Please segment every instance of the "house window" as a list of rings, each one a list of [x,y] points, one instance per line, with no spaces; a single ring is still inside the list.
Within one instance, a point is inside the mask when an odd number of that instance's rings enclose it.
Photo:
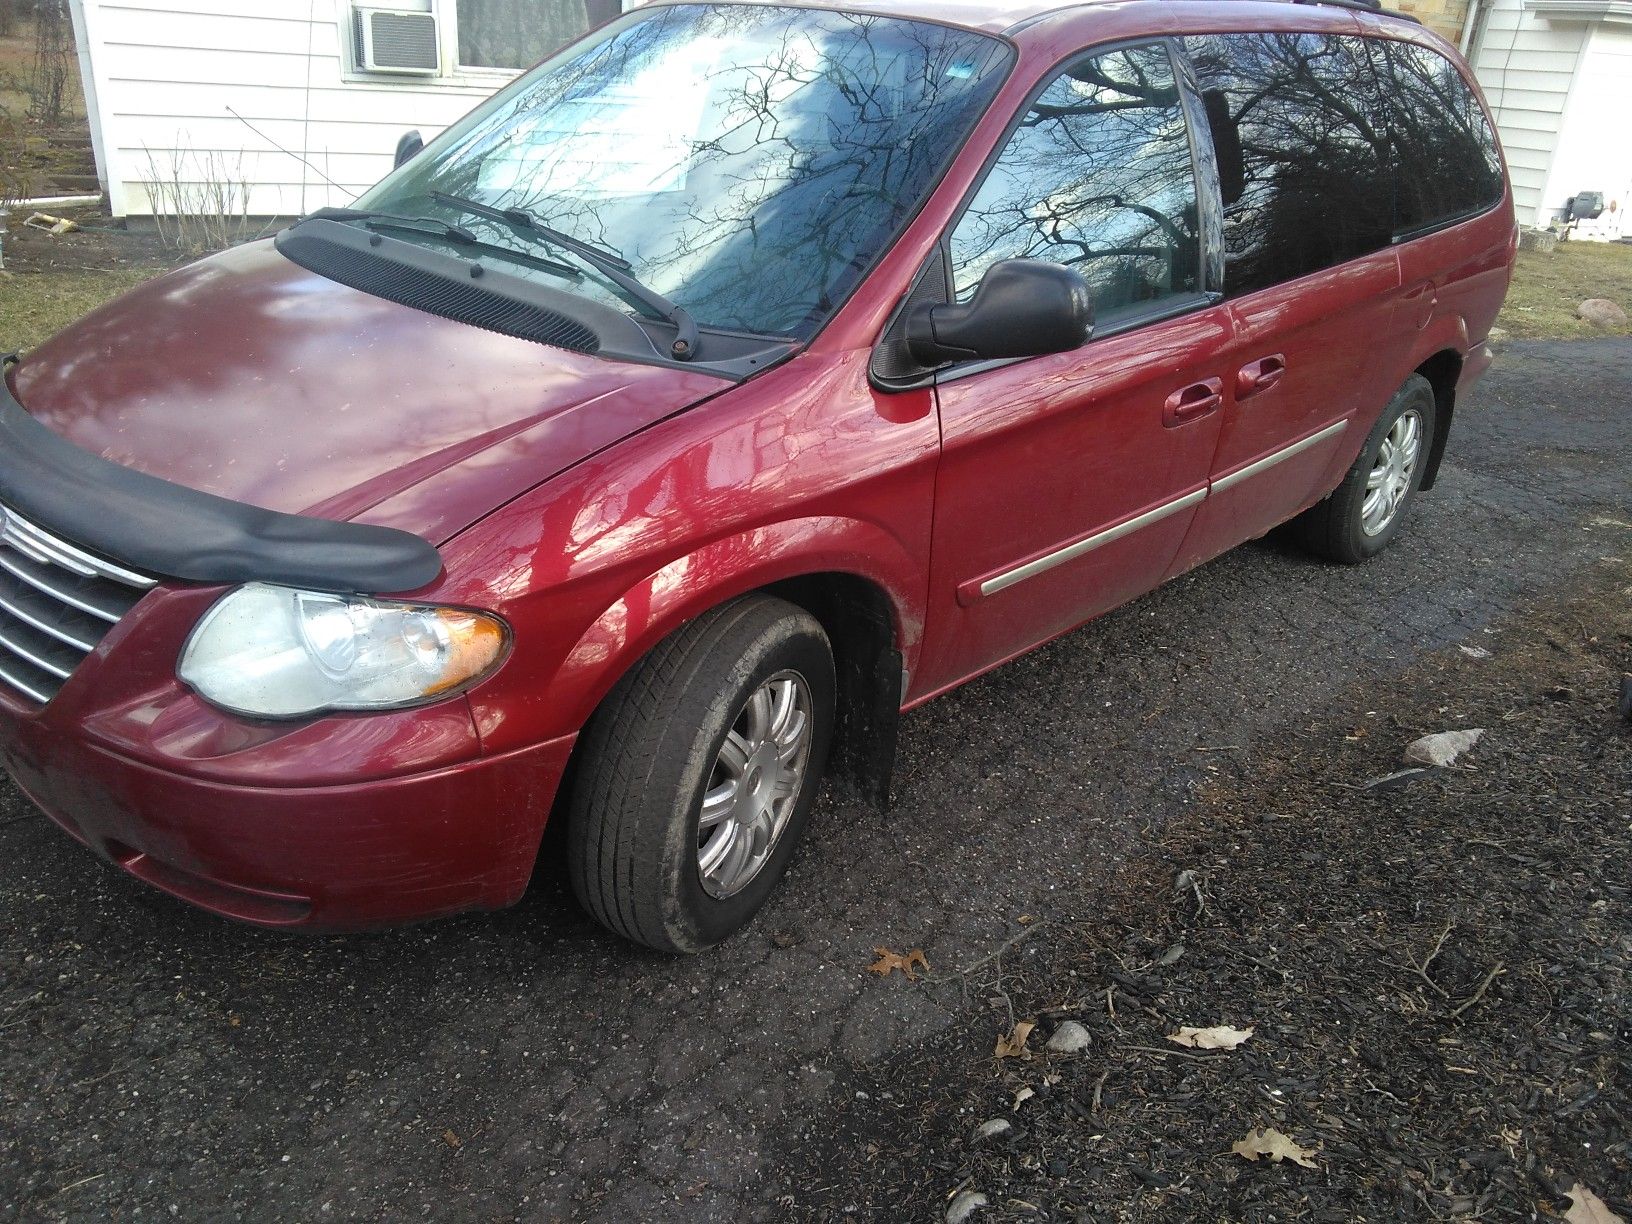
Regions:
[[[619,0],[454,0],[459,64],[463,67],[516,70],[529,68],[566,43],[621,11]]]

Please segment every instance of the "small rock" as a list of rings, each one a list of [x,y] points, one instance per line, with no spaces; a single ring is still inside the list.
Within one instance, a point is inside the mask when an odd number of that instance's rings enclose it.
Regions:
[[[1091,1045],[1092,1039],[1090,1031],[1079,1022],[1068,1020],[1061,1023],[1054,1031],[1047,1043],[1047,1050],[1054,1053],[1069,1054],[1076,1053]]]
[[[1490,651],[1480,646],[1460,645],[1459,650],[1469,657],[1479,660],[1487,660],[1493,657]]]
[[[1595,326],[1608,330],[1625,329],[1629,323],[1626,311],[1614,301],[1601,298],[1593,298],[1581,302],[1577,310],[1578,317]]]
[[[985,1195],[975,1191],[965,1190],[960,1192],[954,1197],[945,1214],[946,1224],[962,1224],[977,1210],[988,1205],[989,1201]]]
[[[1632,675],[1622,677],[1617,710],[1619,717],[1625,720],[1632,721]]]
[[[982,1123],[973,1130],[969,1137],[969,1143],[973,1146],[977,1146],[991,1139],[1001,1137],[1011,1132],[1013,1128],[1008,1120],[1001,1118],[993,1118]]]
[[[1435,733],[1416,740],[1405,749],[1404,759],[1407,763],[1435,767],[1448,767],[1475,745],[1483,734],[1483,728]]]

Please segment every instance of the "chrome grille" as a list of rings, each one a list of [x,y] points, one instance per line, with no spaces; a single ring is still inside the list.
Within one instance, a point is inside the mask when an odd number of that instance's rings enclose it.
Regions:
[[[78,664],[157,580],[112,563],[55,536],[6,507],[0,505],[0,681],[40,705],[52,700]]]

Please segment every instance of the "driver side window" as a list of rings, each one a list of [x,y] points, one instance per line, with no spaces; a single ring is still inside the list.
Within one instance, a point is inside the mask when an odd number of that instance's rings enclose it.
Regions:
[[[1085,57],[1060,74],[1032,102],[950,237],[954,296],[967,302],[990,265],[1003,259],[1032,258],[1069,265],[1084,275],[1092,292],[1096,319],[1100,324],[1167,298],[1193,295],[1201,290],[1201,248],[1191,150],[1178,88],[1165,44],[1150,44]]]

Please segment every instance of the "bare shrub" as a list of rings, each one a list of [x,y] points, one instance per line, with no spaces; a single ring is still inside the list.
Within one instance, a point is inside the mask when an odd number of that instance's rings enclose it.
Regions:
[[[38,0],[34,14],[35,55],[32,72],[26,88],[30,99],[30,113],[37,120],[49,126],[59,123],[68,115],[70,106],[75,100],[76,70],[74,38],[67,0]]]
[[[9,112],[4,103],[0,101],[0,209],[11,203],[31,195],[31,177],[24,163],[26,151],[21,126]]]
[[[243,151],[231,155],[217,150],[200,151],[187,147],[161,154],[144,146],[148,174],[141,182],[148,197],[159,236],[166,245],[182,253],[197,254],[222,249],[252,236],[257,232],[249,214],[250,184],[242,165]]]

